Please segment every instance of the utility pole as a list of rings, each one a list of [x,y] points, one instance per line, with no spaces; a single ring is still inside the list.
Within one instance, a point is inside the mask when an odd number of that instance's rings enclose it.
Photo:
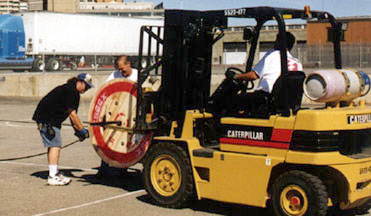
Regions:
[[[322,0],[322,11],[324,11],[324,0]]]

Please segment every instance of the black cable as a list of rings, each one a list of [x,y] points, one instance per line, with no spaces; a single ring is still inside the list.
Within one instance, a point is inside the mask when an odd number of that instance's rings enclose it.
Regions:
[[[0,122],[4,122],[19,123],[34,124],[36,125],[36,122],[34,121],[28,121],[14,120],[10,120],[0,119]],[[71,127],[74,125],[70,124],[63,123],[60,125],[67,126],[71,126]],[[85,127],[88,125],[82,125]]]
[[[27,156],[19,157],[14,158],[0,159],[0,162],[4,161],[8,161],[24,159],[35,157],[47,154],[47,152],[42,152],[44,153],[40,153],[32,155]],[[8,120],[0,119],[0,122],[7,122],[20,123],[35,124],[36,127],[36,122],[32,121],[28,121],[12,120]],[[76,140],[66,145],[61,147],[61,149],[65,148],[74,144],[78,142],[80,140]],[[71,126],[72,128],[72,124],[61,124],[65,126]]]
[[[5,161],[10,161],[24,159],[35,157],[47,154],[47,152],[42,152],[44,153],[40,153],[32,155],[20,157],[13,158],[1,159],[0,158],[0,162]],[[78,142],[80,140],[76,140],[72,142],[60,148],[62,149],[72,145]]]

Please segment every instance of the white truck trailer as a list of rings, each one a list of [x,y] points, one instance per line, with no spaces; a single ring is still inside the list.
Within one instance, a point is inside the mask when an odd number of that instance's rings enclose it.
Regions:
[[[21,16],[23,20],[25,36],[25,53],[26,57],[35,59],[31,65],[32,71],[40,71],[45,69],[49,71],[58,71],[66,68],[76,69],[78,64],[84,63],[89,66],[96,63],[100,66],[108,64],[112,65],[114,57],[123,54],[134,57],[138,55],[140,29],[142,25],[163,26],[163,18],[140,18],[124,17],[103,15],[75,14],[48,12],[25,12],[14,14],[16,16]],[[155,46],[154,42],[151,46]]]

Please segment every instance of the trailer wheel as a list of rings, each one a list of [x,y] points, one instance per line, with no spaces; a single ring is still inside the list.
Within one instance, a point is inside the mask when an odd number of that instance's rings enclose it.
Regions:
[[[50,60],[49,58],[47,65],[46,65],[48,70],[51,71],[60,71],[62,67],[62,65],[59,59],[55,58],[51,58]]]
[[[45,65],[42,58],[36,58],[33,63],[32,66],[32,71],[39,72],[44,70],[45,66]]]
[[[71,61],[70,64],[70,69],[74,71],[77,70],[77,64],[76,63]]]
[[[297,216],[308,215],[325,216],[327,212],[328,195],[325,186],[321,180],[317,177],[303,171],[294,170],[285,173],[278,177],[273,184],[272,199],[273,208],[276,215],[289,216],[293,215]]]
[[[165,207],[174,208],[179,208],[185,206],[192,197],[194,190],[193,176],[189,158],[184,149],[172,143],[159,143],[152,147],[148,153],[144,166],[144,182],[146,190],[151,197],[159,204]]]

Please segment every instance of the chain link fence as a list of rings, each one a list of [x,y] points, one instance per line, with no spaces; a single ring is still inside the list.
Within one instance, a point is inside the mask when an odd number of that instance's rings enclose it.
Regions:
[[[298,44],[291,51],[292,55],[296,57],[302,62],[304,67],[311,68],[330,68],[334,67],[334,53],[332,44],[320,44],[316,45]],[[342,66],[345,68],[371,68],[371,43],[350,43],[348,44],[343,44],[341,49],[342,53]]]

